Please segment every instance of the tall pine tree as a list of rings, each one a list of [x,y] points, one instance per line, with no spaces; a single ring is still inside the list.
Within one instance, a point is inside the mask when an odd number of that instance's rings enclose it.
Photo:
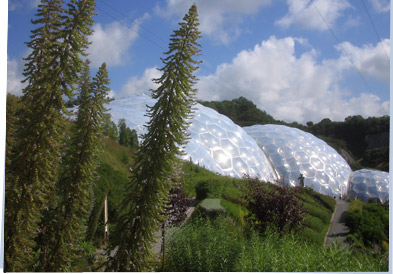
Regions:
[[[148,109],[148,115],[150,119],[147,125],[148,131],[137,155],[133,170],[133,174],[121,207],[120,213],[117,219],[115,230],[111,233],[112,237],[108,252],[117,249],[116,254],[109,259],[106,270],[125,271],[139,271],[148,270],[149,260],[153,257],[151,247],[155,240],[154,233],[159,230],[159,225],[163,220],[163,208],[168,199],[168,192],[171,188],[171,182],[170,178],[173,172],[174,163],[178,160],[177,156],[181,153],[181,147],[186,144],[186,130],[190,124],[186,121],[192,117],[192,107],[196,91],[193,86],[197,80],[193,74],[197,68],[198,61],[193,58],[200,53],[200,45],[196,42],[200,36],[197,9],[195,3],[180,23],[180,28],[173,33],[168,51],[164,53],[167,57],[163,59],[164,67],[160,69],[163,77],[153,80],[160,86],[152,92],[152,97],[157,100],[156,104]]]
[[[73,128],[74,133],[71,139],[71,152],[64,157],[64,166],[60,175],[58,187],[59,195],[59,201],[55,209],[50,209],[46,221],[41,229],[42,234],[45,228],[45,235],[41,236],[45,252],[41,254],[41,265],[37,270],[44,271],[68,271],[73,270],[68,268],[68,262],[73,262],[81,252],[79,245],[80,241],[84,240],[86,234],[87,220],[92,208],[92,184],[97,179],[97,175],[95,171],[98,164],[97,156],[102,142],[103,120],[105,109],[104,104],[108,102],[107,98],[109,81],[105,62],[99,69],[96,76],[91,82],[89,74],[88,65],[86,62],[86,67],[82,76],[82,81],[79,99],[80,105],[79,104],[78,116]]]
[[[55,186],[58,175],[57,171],[60,163],[59,154],[63,145],[64,115],[67,111],[64,105],[64,95],[72,97],[73,85],[77,82],[82,63],[80,58],[85,54],[88,44],[87,36],[91,34],[92,17],[95,4],[94,0],[71,0],[67,10],[63,8],[64,0],[42,0],[38,7],[37,19],[31,22],[39,27],[32,31],[31,41],[26,44],[31,49],[31,53],[26,59],[24,74],[27,85],[23,92],[21,102],[23,107],[18,114],[19,121],[17,128],[15,149],[10,167],[12,182],[7,182],[10,186],[6,193],[5,216],[5,271],[33,271],[37,260],[37,255],[34,251],[36,245],[34,239],[39,232],[38,224],[41,214],[53,201]]]

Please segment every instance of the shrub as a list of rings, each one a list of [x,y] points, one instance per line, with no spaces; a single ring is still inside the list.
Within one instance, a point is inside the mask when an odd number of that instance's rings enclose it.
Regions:
[[[195,188],[196,194],[196,199],[200,201],[201,201],[207,198],[208,196],[209,190],[209,186],[207,182],[205,181],[198,183]]]
[[[202,180],[198,182],[195,188],[196,194],[196,198],[200,201],[207,198],[221,198],[223,191],[227,186],[229,183],[226,177],[220,177],[216,176],[218,177],[209,177]]]
[[[356,201],[351,203],[349,207],[350,209],[345,215],[345,224],[349,227],[350,231],[351,237],[348,238],[350,241],[358,246],[362,246],[371,247],[376,244],[381,247],[383,247],[385,241],[388,241],[389,233],[389,218],[388,209],[381,205],[360,203]],[[355,204],[355,206],[351,204]]]
[[[268,226],[273,226],[281,233],[300,230],[304,222],[306,211],[300,203],[296,193],[297,188],[292,188],[270,184],[248,176],[245,176],[245,180],[243,184],[234,183],[243,191],[242,199],[244,200],[242,205],[248,209],[250,213],[248,218],[257,230],[263,233]]]

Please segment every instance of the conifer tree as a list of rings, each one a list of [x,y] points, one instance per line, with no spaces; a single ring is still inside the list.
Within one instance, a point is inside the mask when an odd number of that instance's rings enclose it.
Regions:
[[[64,167],[60,176],[58,185],[59,195],[59,202],[56,208],[49,213],[46,229],[48,234],[45,243],[46,250],[45,254],[41,254],[41,262],[46,263],[39,268],[43,271],[70,271],[67,262],[73,262],[80,253],[79,241],[84,240],[86,234],[87,220],[90,214],[92,207],[92,184],[97,179],[96,168],[98,164],[97,156],[102,138],[103,120],[103,115],[106,110],[104,104],[108,102],[107,98],[109,81],[105,62],[99,69],[92,82],[90,80],[88,65],[86,62],[86,67],[82,76],[82,81],[79,102],[80,102],[77,119],[73,129],[74,134],[71,139],[71,152],[64,157]]]
[[[11,163],[11,160],[13,156],[13,149],[15,141],[15,136],[16,128],[15,128],[17,120],[16,114],[17,108],[17,104],[18,98],[15,96],[9,93],[7,93],[6,104],[6,134],[5,167],[6,167],[4,171],[9,172]],[[11,179],[9,175],[11,174],[6,174],[6,189],[8,188],[9,184],[8,184]]]
[[[14,154],[10,166],[10,172],[15,179],[11,182],[6,194],[5,215],[5,271],[34,271],[37,255],[34,251],[36,245],[34,239],[39,231],[38,224],[42,212],[53,202],[56,181],[58,176],[57,172],[60,162],[59,155],[63,143],[64,115],[67,111],[64,105],[64,96],[72,97],[73,86],[78,78],[78,74],[81,70],[81,58],[88,46],[87,36],[91,34],[92,17],[95,4],[94,0],[71,0],[66,9],[63,8],[64,0],[42,0],[38,7],[37,19],[31,22],[38,27],[32,31],[31,41],[26,44],[31,49],[31,53],[26,59],[24,74],[27,85],[23,92],[21,102],[23,107],[18,114],[19,120]]]
[[[138,136],[136,130],[132,130],[128,128],[126,124],[125,119],[120,119],[118,123],[119,133],[119,144],[129,147],[131,149],[136,149],[139,147]]]
[[[153,257],[151,247],[155,240],[154,232],[159,231],[159,225],[163,220],[163,208],[168,199],[168,192],[171,188],[171,176],[173,172],[174,163],[178,160],[177,156],[181,153],[181,147],[185,145],[187,139],[186,130],[189,124],[187,120],[192,117],[192,106],[195,102],[194,98],[196,91],[193,86],[197,80],[193,74],[197,68],[198,61],[193,58],[201,52],[197,40],[200,36],[197,9],[195,3],[189,10],[180,24],[180,29],[174,31],[169,46],[169,50],[164,53],[167,57],[162,59],[164,66],[160,69],[162,76],[154,81],[160,86],[152,92],[152,97],[157,100],[156,104],[148,109],[148,116],[150,120],[147,125],[148,132],[144,137],[143,142],[137,154],[133,170],[133,174],[124,199],[122,203],[120,213],[117,219],[115,231],[111,233],[112,237],[108,252],[117,248],[116,254],[109,258],[106,270],[125,271],[139,271],[148,270],[149,260]]]

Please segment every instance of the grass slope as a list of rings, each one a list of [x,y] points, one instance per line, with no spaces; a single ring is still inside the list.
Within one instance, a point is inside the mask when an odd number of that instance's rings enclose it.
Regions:
[[[219,198],[221,201],[221,205],[225,208],[227,215],[231,216],[237,223],[244,227],[246,226],[246,222],[245,217],[248,213],[247,209],[240,205],[240,199],[241,193],[239,189],[235,187],[233,182],[241,183],[243,179],[234,178],[226,176],[221,176],[200,167],[197,172],[196,165],[187,162],[183,164],[185,191],[191,198],[196,196],[195,188],[202,183],[207,183],[209,187],[209,192],[207,198]],[[310,188],[302,188],[298,194],[301,202],[308,211],[306,218],[306,228],[299,235],[305,240],[322,246],[324,241],[325,236],[329,228],[331,217],[335,208],[335,200],[331,197],[320,194],[314,191]]]

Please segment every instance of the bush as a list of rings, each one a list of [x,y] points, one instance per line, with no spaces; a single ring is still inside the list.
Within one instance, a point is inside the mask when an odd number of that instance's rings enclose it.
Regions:
[[[207,198],[209,193],[209,186],[207,182],[205,181],[198,183],[195,188],[196,194],[196,199],[200,201],[201,201]]]
[[[250,213],[248,218],[256,229],[263,233],[268,226],[273,226],[281,233],[300,230],[304,223],[306,211],[300,203],[296,193],[297,188],[284,187],[263,182],[255,178],[245,176],[245,180],[243,184],[234,183],[243,191],[242,199],[244,200],[242,205],[248,209]]]
[[[351,237],[348,238],[350,241],[358,246],[362,246],[371,247],[376,244],[381,247],[384,247],[384,242],[388,242],[389,232],[389,216],[388,209],[383,206],[385,205],[367,204],[362,202],[354,201],[349,206],[350,210],[345,215],[345,223],[349,228]]]
[[[229,183],[226,177],[212,177],[210,178],[206,178],[201,181],[198,182],[195,188],[196,194],[196,198],[200,201],[207,198],[221,198],[223,191],[227,186]]]

